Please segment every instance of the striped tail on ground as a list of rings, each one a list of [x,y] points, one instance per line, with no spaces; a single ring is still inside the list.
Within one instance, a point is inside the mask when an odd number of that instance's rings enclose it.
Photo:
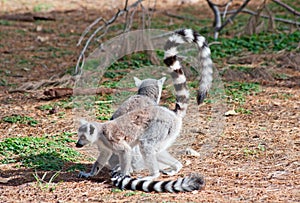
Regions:
[[[175,193],[180,192],[190,192],[196,190],[200,190],[205,186],[205,182],[203,177],[197,174],[192,174],[189,176],[183,178],[179,178],[175,180],[160,181],[146,180],[134,178],[129,177],[131,176],[121,174],[119,171],[114,170],[111,175],[111,179],[113,183],[113,185],[123,190],[125,189],[130,190],[137,190],[147,192],[160,192],[158,193],[165,192]]]
[[[199,67],[199,71],[201,67],[201,78],[197,95],[197,103],[200,104],[203,102],[211,86],[213,78],[213,63],[211,59],[211,52],[209,48],[205,38],[198,33],[191,29],[181,29],[183,30],[176,31],[173,35],[169,37],[167,42],[164,48],[165,52],[164,60],[165,64],[173,70],[178,70],[178,74],[182,72],[179,61],[178,62],[177,55],[178,53],[177,48],[180,44],[189,43],[194,43],[197,45],[199,52],[199,60],[200,62]],[[185,101],[184,103],[185,98],[180,97],[183,96],[179,94],[175,96],[179,107],[177,109],[181,107],[185,108]],[[177,87],[179,91],[182,85],[182,84],[175,83],[175,91]],[[173,82],[174,84],[174,77]],[[174,73],[172,76],[173,77]]]

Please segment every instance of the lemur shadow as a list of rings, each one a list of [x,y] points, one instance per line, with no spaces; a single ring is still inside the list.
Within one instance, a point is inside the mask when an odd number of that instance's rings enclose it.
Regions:
[[[42,153],[34,156],[18,158],[17,161],[24,164],[29,161],[33,167],[29,168],[25,168],[23,167],[5,170],[0,170],[0,185],[15,186],[32,183],[39,183],[37,182],[46,183],[71,182],[79,182],[88,180],[94,182],[110,182],[110,170],[104,167],[99,173],[96,177],[88,178],[89,179],[79,178],[78,175],[79,171],[89,171],[92,167],[92,163],[88,164],[76,163],[64,160],[64,159],[53,154]]]

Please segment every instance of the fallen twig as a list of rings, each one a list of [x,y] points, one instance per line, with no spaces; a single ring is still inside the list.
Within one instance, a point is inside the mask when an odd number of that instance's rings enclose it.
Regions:
[[[52,88],[44,91],[44,95],[48,97],[48,99],[52,99],[70,96],[74,96],[91,95],[96,95],[111,94],[113,93],[125,91],[134,92],[136,91],[136,88],[126,88],[114,89],[101,87],[99,88],[56,88]]]
[[[52,78],[44,80],[36,81],[32,81],[24,83],[24,84],[17,88],[13,90],[10,90],[9,93],[20,92],[25,92],[39,89],[45,87],[54,86],[70,86],[74,85],[75,79],[76,81],[76,76],[64,75],[66,76],[64,76],[60,78]]]
[[[28,13],[24,13],[22,14],[4,15],[0,16],[0,19],[14,21],[18,21],[33,22],[38,20],[51,21],[55,21],[56,19],[52,16],[44,14],[36,14]]]

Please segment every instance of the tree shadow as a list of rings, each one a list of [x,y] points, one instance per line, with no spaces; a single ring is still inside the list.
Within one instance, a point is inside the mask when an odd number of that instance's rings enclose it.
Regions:
[[[31,165],[33,167],[24,167],[16,168],[5,170],[0,170],[0,177],[4,180],[0,181],[0,185],[13,186],[17,186],[29,183],[39,182],[42,178],[43,180],[42,182],[46,183],[53,182],[51,183],[66,182],[78,182],[88,180],[83,178],[78,178],[79,171],[88,171],[92,168],[92,164],[84,164],[68,161],[64,158],[59,156],[55,153],[43,153],[35,155],[28,157],[20,157],[16,160],[19,162],[27,165]],[[110,182],[110,172],[108,168],[103,168],[97,176],[87,179],[93,182]]]

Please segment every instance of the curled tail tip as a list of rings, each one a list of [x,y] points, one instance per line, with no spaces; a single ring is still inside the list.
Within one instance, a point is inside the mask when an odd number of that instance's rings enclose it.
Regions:
[[[204,176],[203,176],[199,174],[193,173],[188,176],[190,184],[190,189],[193,190],[200,190],[204,188],[205,186],[205,180]]]
[[[206,99],[207,93],[205,90],[204,92],[198,91],[197,94],[197,104],[199,105],[204,102],[205,97]]]

